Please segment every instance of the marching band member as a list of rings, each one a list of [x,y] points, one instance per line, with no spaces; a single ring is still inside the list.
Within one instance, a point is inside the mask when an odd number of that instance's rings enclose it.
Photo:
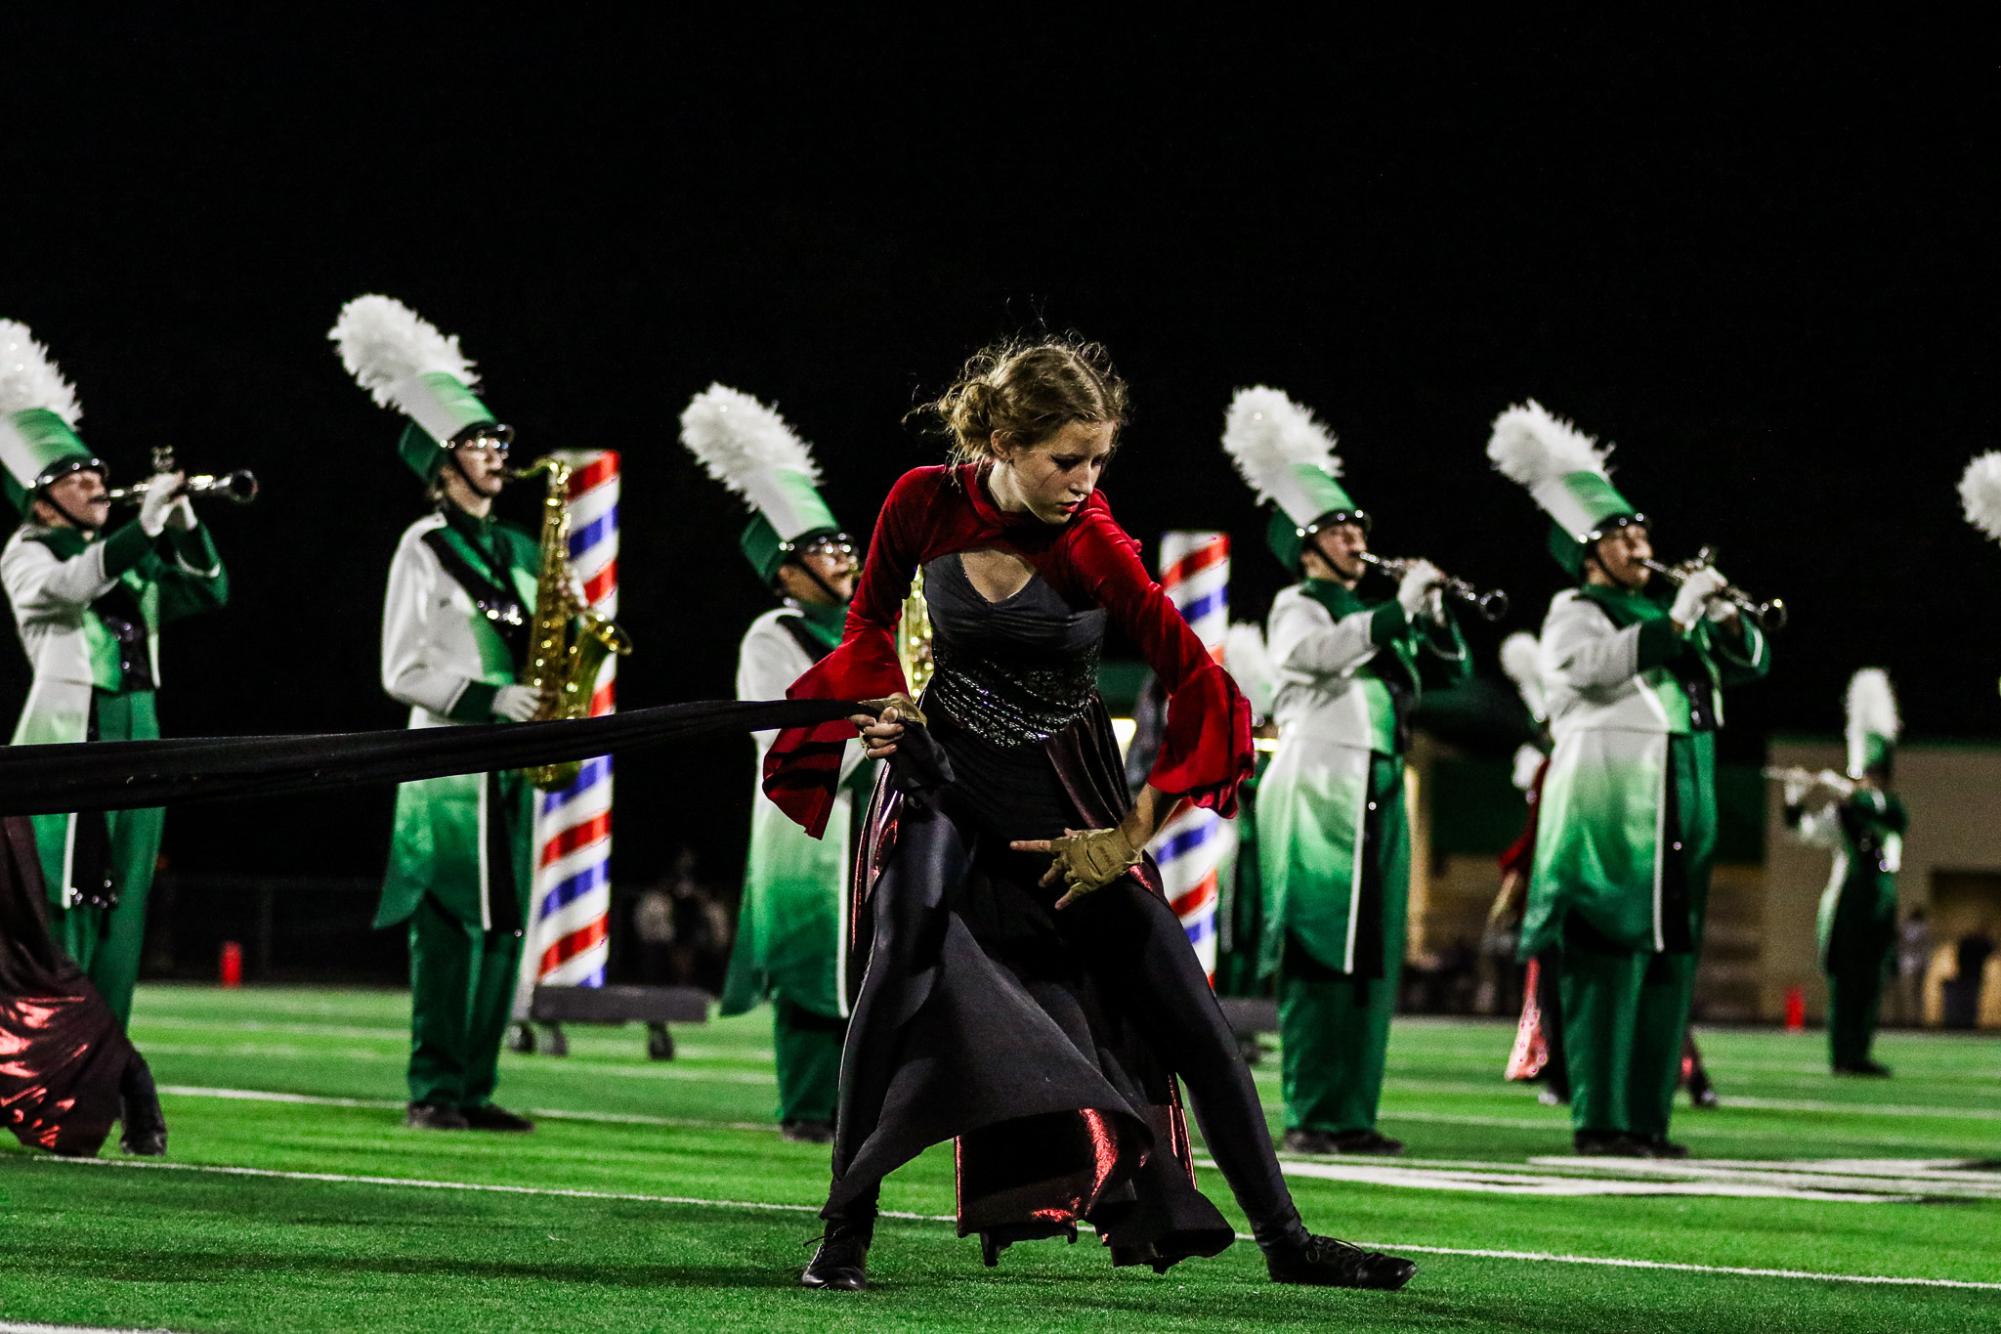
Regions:
[[[817,1143],[832,1142],[842,1045],[849,1010],[845,974],[851,832],[857,800],[865,804],[878,766],[864,763],[860,741],[849,741],[841,759],[842,792],[823,839],[813,839],[761,795],[754,804],[738,928],[721,1000],[723,1015],[743,1014],[765,998],[771,999],[779,1095],[777,1115],[786,1138]],[[809,448],[775,410],[731,388],[716,384],[694,398],[681,417],[683,442],[713,475],[755,509],[739,545],[759,578],[781,603],[754,619],[739,647],[735,694],[741,700],[772,700],[839,645],[857,574],[854,547],[817,491],[818,470]],[[777,733],[753,733],[761,774],[763,757]]]
[[[0,327],[0,481],[23,521],[0,552],[0,572],[34,676],[13,739],[14,744],[157,739],[158,633],[167,622],[223,606],[229,583],[212,539],[184,493],[180,472],[160,473],[146,482],[136,518],[113,524],[106,468],[72,429],[80,413],[74,391],[24,326],[7,320]],[[145,914],[163,830],[161,809],[34,817],[33,821],[54,936],[100,992],[122,1027],[129,1021],[144,935]]]
[[[1786,774],[1784,819],[1803,842],[1832,850],[1834,864],[1817,913],[1817,952],[1828,979],[1831,1070],[1838,1075],[1888,1076],[1891,1070],[1870,1058],[1886,974],[1892,968],[1897,937],[1897,877],[1907,816],[1903,803],[1889,790],[1894,750],[1900,727],[1895,697],[1888,676],[1881,669],[1864,668],[1852,677],[1846,696],[1846,781],[1823,782],[1804,774]]]
[[[1715,843],[1714,747],[1724,687],[1765,675],[1771,658],[1763,632],[1720,595],[1727,581],[1708,566],[1681,575],[1671,597],[1653,597],[1647,521],[1610,483],[1599,447],[1532,401],[1498,416],[1487,450],[1497,469],[1524,487],[1555,522],[1550,551],[1579,585],[1554,597],[1540,636],[1541,672],[1554,744],[1540,799],[1539,825],[1520,952],[1527,959],[1559,947],[1564,1050],[1570,1078],[1575,1146],[1580,1153],[1677,1157],[1687,1152],[1667,1138],[1673,1095],[1679,1079]]]
[[[1260,971],[1277,979],[1287,1150],[1314,1153],[1397,1154],[1404,1146],[1376,1129],[1388,1038],[1405,949],[1410,846],[1403,782],[1412,711],[1426,679],[1460,680],[1470,667],[1463,641],[1442,600],[1442,573],[1427,561],[1412,562],[1386,601],[1360,596],[1371,522],[1340,484],[1333,439],[1312,415],[1275,389],[1239,390],[1229,409],[1223,445],[1259,497],[1274,504],[1268,539],[1280,562],[1303,579],[1276,596],[1266,637],[1274,679],[1279,744],[1257,794],[1257,842],[1264,893]]]
[[[435,510],[405,530],[389,569],[382,638],[382,684],[392,699],[409,707],[412,728],[533,719],[542,701],[538,691],[516,683],[524,665],[538,588],[540,553],[535,538],[493,516],[493,504],[506,485],[511,428],[499,423],[472,391],[473,369],[457,343],[390,297],[362,295],[346,304],[331,334],[347,369],[378,403],[409,416],[398,447],[400,458],[428,487]],[[409,926],[413,1007],[407,1124],[422,1129],[532,1130],[532,1121],[494,1105],[499,1050],[510,1018],[531,890],[533,788],[520,771],[422,779],[398,787],[390,861],[374,926]]]

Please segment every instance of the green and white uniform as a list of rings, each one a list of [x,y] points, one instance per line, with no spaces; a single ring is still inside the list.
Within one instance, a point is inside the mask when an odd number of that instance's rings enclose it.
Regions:
[[[185,500],[158,536],[149,536],[137,520],[100,532],[25,522],[0,549],[0,574],[32,672],[32,685],[11,740],[15,745],[157,739],[158,637],[164,623],[224,605],[228,580],[210,536]],[[32,817],[49,902],[52,933],[90,977],[122,1025],[128,1022],[144,938],[145,915],[163,830],[161,809]],[[24,517],[48,483],[72,471],[105,469],[73,431],[79,411],[73,391],[25,326],[0,320],[0,354],[10,373],[0,392],[0,488]]]
[[[224,605],[228,589],[226,573],[206,528],[175,530],[149,540],[134,520],[102,538],[82,530],[23,525],[0,552],[0,571],[34,675],[28,698],[11,739],[14,744],[156,739],[161,735],[157,715],[159,628],[168,622]],[[121,1022],[128,1021],[144,937],[145,914],[162,833],[164,811],[152,809],[32,817],[50,902],[53,934],[90,977]]]
[[[1541,633],[1541,654],[1554,744],[1540,802],[1538,842],[1519,952],[1525,960],[1554,945],[1562,950],[1561,986],[1574,1127],[1581,1131],[1666,1136],[1704,922],[1716,838],[1715,731],[1722,723],[1722,687],[1765,675],[1771,661],[1764,635],[1746,620],[1733,632],[1700,620],[1686,637],[1676,635],[1665,605],[1639,592],[1589,586],[1556,595]]]
[[[500,1045],[511,1017],[530,896],[534,789],[519,772],[439,777],[398,786],[388,870],[374,923],[379,929],[407,925],[411,950],[412,1044],[407,1083],[411,1102],[458,1109],[483,1108],[493,1101]],[[408,527],[389,568],[381,643],[381,682],[388,696],[407,707],[412,728],[504,721],[493,709],[499,692],[519,680],[536,606],[540,556],[537,541],[508,523],[473,515],[443,497],[436,512]],[[398,457],[435,493],[453,448],[480,441],[504,447],[512,435],[474,394],[472,366],[456,342],[392,298],[370,294],[347,302],[330,334],[349,373],[382,404],[410,418],[397,444]]]
[[[737,933],[721,1001],[723,1015],[743,1014],[768,997],[772,1003],[781,1121],[833,1121],[841,1052],[848,1012],[846,966],[852,829],[858,808],[865,807],[876,766],[864,763],[860,742],[850,742],[842,762],[843,794],[834,807],[824,839],[812,839],[775,804],[755,796]],[[840,641],[846,606],[784,606],[762,614],[743,637],[738,660],[735,695],[742,700],[774,700]],[[756,732],[757,776],[776,732]]]
[[[533,787],[517,772],[446,776],[399,785],[390,856],[375,927],[409,926],[414,1028],[409,1077],[410,1101],[457,1107],[481,1106],[493,1099],[499,1049],[510,1015],[531,886]],[[536,542],[523,531],[491,518],[474,518],[447,500],[439,511],[406,529],[391,565],[383,620],[382,685],[391,698],[410,707],[410,728],[499,721],[491,710],[497,690],[517,680],[526,622],[533,618],[540,558]],[[514,607],[525,626],[511,643],[489,610]]]
[[[1830,1059],[1837,1071],[1867,1065],[1879,1017],[1883,987],[1894,959],[1897,930],[1897,883],[1908,813],[1899,798],[1865,786],[1844,802],[1798,815],[1798,832],[1804,842],[1833,850],[1833,868],[1819,905],[1817,924],[1818,958],[1828,978]]]
[[[845,790],[835,805],[823,840],[810,838],[756,787],[739,921],[720,1007],[725,1016],[747,1012],[763,999],[772,1001],[780,1122],[831,1125],[835,1117],[840,1063],[849,1010],[846,974],[852,830],[858,801],[864,809],[878,766],[866,763],[858,740],[843,753],[841,774]],[[710,474],[742,498],[754,513],[740,539],[741,551],[765,587],[775,590],[781,569],[819,542],[848,542],[817,488],[818,470],[809,446],[774,409],[743,392],[715,383],[692,399],[680,418],[683,443]],[[755,619],[739,646],[736,697],[743,700],[782,699],[791,685],[842,640],[846,603],[805,604],[789,601]],[[763,758],[777,733],[754,733],[760,777]]]
[[[1279,593],[1269,619],[1267,641],[1276,688],[1277,749],[1259,785],[1255,832],[1263,890],[1260,972],[1277,980],[1287,1128],[1340,1134],[1374,1129],[1405,944],[1410,848],[1403,787],[1410,712],[1419,695],[1427,658],[1451,678],[1464,676],[1469,663],[1455,624],[1410,619],[1396,601],[1368,602],[1340,583],[1311,579]]]
[[[1846,696],[1847,776],[1857,784],[1845,799],[1825,801],[1808,809],[1797,803],[1802,795],[1788,789],[1785,818],[1803,842],[1833,851],[1831,875],[1820,901],[1817,924],[1818,958],[1828,977],[1830,1062],[1835,1072],[1875,1072],[1871,1051],[1886,978],[1894,964],[1897,933],[1897,883],[1908,816],[1902,801],[1879,785],[1888,781],[1901,723],[1889,677],[1881,668],[1862,668],[1852,677]]]

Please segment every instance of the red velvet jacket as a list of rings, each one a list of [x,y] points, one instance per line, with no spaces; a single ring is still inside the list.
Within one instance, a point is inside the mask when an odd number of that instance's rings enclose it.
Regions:
[[[1067,523],[1051,526],[1027,514],[1003,513],[988,495],[980,466],[927,466],[907,473],[893,486],[878,519],[841,645],[789,687],[789,699],[879,699],[908,688],[895,653],[895,629],[914,574],[926,561],[958,551],[1000,548],[1016,552],[1061,594],[1101,606],[1140,650],[1168,693],[1166,736],[1147,781],[1161,792],[1233,816],[1239,786],[1253,769],[1250,707],[1140,562],[1139,545],[1119,527],[1101,493],[1095,493]],[[767,795],[816,838],[823,833],[834,798],[842,745],[854,736],[853,724],[840,721],[783,731],[766,756],[762,784]]]

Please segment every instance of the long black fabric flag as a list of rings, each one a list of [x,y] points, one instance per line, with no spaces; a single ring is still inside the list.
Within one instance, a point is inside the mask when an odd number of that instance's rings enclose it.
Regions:
[[[632,710],[599,718],[519,724],[488,724],[348,733],[70,743],[0,747],[0,814],[20,815],[134,808],[290,794],[329,787],[407,781],[451,774],[503,770],[601,755],[707,736],[818,724],[857,711],[851,701],[702,701]]]

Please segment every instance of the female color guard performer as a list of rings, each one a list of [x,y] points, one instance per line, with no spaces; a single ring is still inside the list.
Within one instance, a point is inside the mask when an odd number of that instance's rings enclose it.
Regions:
[[[842,645],[793,685],[791,697],[868,700],[851,722],[783,732],[766,759],[765,792],[816,834],[834,804],[843,748],[856,726],[892,770],[871,811],[856,883],[858,944],[867,959],[846,1042],[825,1236],[801,1280],[810,1288],[862,1289],[881,1178],[932,1144],[957,1137],[960,1232],[980,1232],[989,1264],[1009,1242],[1095,1226],[1118,1264],[1147,1263],[1162,1271],[1189,1255],[1215,1255],[1233,1240],[1229,1223],[1195,1188],[1175,1076],[1187,1079],[1210,1151],[1247,1214],[1274,1281],[1377,1288],[1402,1287],[1415,1265],[1307,1232],[1283,1182],[1248,1069],[1142,848],[1183,798],[1231,815],[1252,761],[1249,707],[1172,607],[1096,488],[1127,415],[1127,391],[1097,346],[1048,340],[982,351],[931,409],[955,439],[953,463],[911,470],[893,488],[880,514]],[[1141,649],[1168,694],[1168,719],[1160,755],[1136,800],[1129,800],[1108,718],[1094,686],[1101,640],[1113,622]],[[935,674],[920,706],[909,701],[893,647],[899,609],[920,568],[932,626]]]

